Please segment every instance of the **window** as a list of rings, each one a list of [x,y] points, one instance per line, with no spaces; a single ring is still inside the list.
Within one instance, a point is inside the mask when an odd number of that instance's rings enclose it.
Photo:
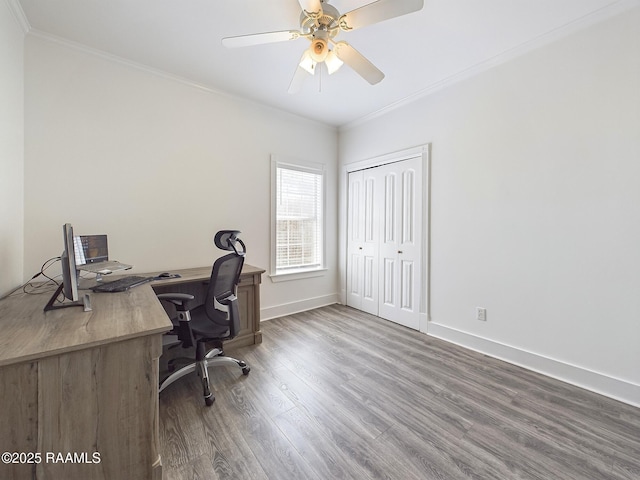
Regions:
[[[315,166],[285,163],[274,160],[272,163],[274,195],[272,212],[275,223],[272,227],[273,232],[272,265],[272,275],[278,275],[321,270],[324,266],[324,172],[322,166]]]

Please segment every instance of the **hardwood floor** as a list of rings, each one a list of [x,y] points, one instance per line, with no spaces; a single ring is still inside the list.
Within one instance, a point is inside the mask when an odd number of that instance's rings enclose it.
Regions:
[[[223,368],[210,370],[217,400],[211,408],[204,405],[197,377],[184,378],[167,389],[160,397],[160,434],[165,479],[269,479],[273,480],[384,479],[402,480],[419,479],[563,479],[640,479],[640,413],[639,409],[421,334],[347,307],[336,305],[262,323],[263,344],[225,352],[247,361],[252,369],[248,377],[233,369]]]

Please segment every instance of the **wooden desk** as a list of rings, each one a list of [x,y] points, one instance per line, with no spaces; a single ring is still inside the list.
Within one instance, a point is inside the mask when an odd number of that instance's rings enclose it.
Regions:
[[[173,327],[154,291],[181,291],[203,297],[212,267],[176,271],[182,278],[156,281],[121,293],[90,293],[93,311],[84,313],[80,307],[42,312],[50,294],[12,296],[0,302],[0,452],[15,452],[34,462],[38,461],[36,453],[41,454],[39,463],[0,463],[0,479],[107,480],[125,478],[129,480],[160,480],[162,476],[158,430],[158,404],[159,358],[162,353],[162,335]],[[261,343],[259,287],[262,270],[245,264],[238,290],[242,329],[239,336],[232,341],[236,346]],[[66,461],[68,453],[77,454],[76,463]]]
[[[225,346],[244,346],[262,343],[262,334],[260,330],[260,290],[261,276],[266,270],[248,264],[244,264],[240,278],[237,295],[238,297],[241,329],[238,335],[232,340],[225,342]],[[189,293],[196,297],[196,302],[204,303],[212,266],[178,270],[169,272],[180,274],[180,278],[153,281],[151,285],[157,293]],[[164,307],[170,317],[176,315],[173,306],[165,302]],[[143,275],[154,276],[162,272],[155,272]]]
[[[162,334],[171,328],[171,323],[151,288],[147,285],[117,294],[91,294],[93,312],[84,312],[77,307],[43,313],[43,308],[50,295],[19,295],[0,301],[0,452],[16,452],[35,463],[0,464],[0,478],[5,479],[137,479],[162,479],[162,469],[159,452],[158,419],[158,359],[162,352]],[[69,452],[74,463],[68,461]]]

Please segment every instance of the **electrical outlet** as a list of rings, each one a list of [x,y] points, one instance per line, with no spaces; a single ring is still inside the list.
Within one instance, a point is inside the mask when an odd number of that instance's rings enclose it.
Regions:
[[[487,321],[486,310],[486,308],[480,307],[476,307],[476,317],[478,321]]]

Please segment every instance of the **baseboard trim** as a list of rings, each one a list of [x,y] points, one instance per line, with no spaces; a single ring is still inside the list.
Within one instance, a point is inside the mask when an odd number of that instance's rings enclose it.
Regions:
[[[339,293],[316,297],[279,305],[261,308],[261,321],[267,320],[310,310],[337,303],[339,303]]]
[[[531,352],[507,345],[430,321],[426,334],[469,349],[545,375],[628,404],[640,408],[640,385],[612,377],[581,367],[569,364]]]

